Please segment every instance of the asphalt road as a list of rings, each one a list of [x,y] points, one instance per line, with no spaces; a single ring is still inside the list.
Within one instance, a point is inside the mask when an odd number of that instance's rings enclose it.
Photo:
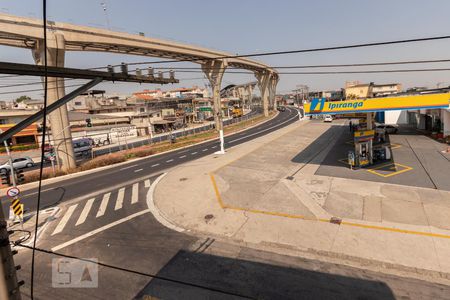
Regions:
[[[42,196],[42,205],[47,206],[57,202],[61,210],[50,222],[38,240],[37,247],[55,252],[51,253],[36,252],[35,299],[140,299],[145,295],[163,299],[399,299],[445,299],[450,293],[450,288],[442,285],[397,277],[327,263],[284,256],[216,242],[210,238],[203,238],[170,230],[159,223],[149,211],[146,199],[151,185],[162,172],[172,167],[214,152],[218,150],[218,141],[213,141],[131,163],[122,166],[45,186]],[[53,277],[63,262],[67,260],[64,255],[98,260],[101,264],[97,270],[89,269],[87,283],[98,278],[98,286],[94,288],[63,288],[67,277]],[[270,132],[298,120],[295,109],[290,109],[266,123],[226,138],[228,148]],[[17,276],[26,283],[21,289],[23,299],[30,299],[30,279],[31,250],[21,248],[15,258],[16,264],[23,265]],[[35,208],[36,190],[31,190],[24,193],[22,199],[27,205]]]
[[[167,153],[153,156],[119,167],[84,175],[80,177],[64,180],[56,183],[44,185],[41,195],[41,208],[59,204],[65,201],[79,197],[128,182],[134,181],[152,174],[159,173],[167,169],[191,160],[197,159],[203,156],[211,154],[219,150],[219,142],[217,139],[212,141]],[[225,148],[233,147],[250,140],[266,134],[292,123],[298,120],[297,110],[290,108],[270,121],[236,134],[225,137]],[[21,194],[21,199],[28,211],[32,211],[36,210],[37,193],[37,188],[33,188]],[[2,201],[4,211],[8,211],[9,202],[4,195]]]

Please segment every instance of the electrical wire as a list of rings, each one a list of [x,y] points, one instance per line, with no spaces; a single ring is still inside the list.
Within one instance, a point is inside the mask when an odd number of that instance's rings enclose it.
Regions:
[[[204,58],[184,59],[176,60],[154,61],[148,61],[128,63],[127,66],[167,63],[190,62],[220,59],[242,58],[281,55],[303,53],[317,52],[337,50],[360,48],[369,47],[390,45],[410,43],[441,40],[450,39],[450,35],[446,35],[444,36],[440,36],[400,40],[385,41],[383,42],[375,42],[356,44],[337,46],[314,48],[294,50],[283,51],[265,52],[237,55],[226,55],[209,58]],[[120,66],[120,64],[112,66],[115,67]]]
[[[438,59],[436,60],[426,60],[404,61],[385,62],[365,63],[360,63],[338,64],[333,64],[311,65],[277,66],[271,66],[272,68],[277,69],[296,69],[319,68],[329,68],[350,67],[373,66],[395,65],[410,64],[438,63],[450,62],[450,59]],[[194,70],[205,69],[205,67],[155,67],[152,69],[159,70],[174,70],[172,71],[181,70]],[[238,67],[228,67],[226,68],[220,68],[225,70],[232,69],[242,69]]]
[[[42,186],[42,181],[44,165],[45,155],[45,141],[47,126],[47,115],[48,85],[48,73],[47,40],[47,0],[42,0],[43,12],[42,18],[43,20],[43,31],[44,67],[44,98],[43,117],[43,121],[41,149],[41,157],[38,188],[37,199],[36,217],[34,231],[34,235],[36,238],[38,228]],[[30,293],[31,300],[34,300],[34,284],[35,262],[35,250],[37,238],[33,240],[31,268]]]
[[[44,91],[45,92],[47,90],[57,89],[59,87],[55,87],[51,88],[47,88],[33,89],[24,90],[14,91],[4,92],[0,92],[0,95],[10,94],[14,94],[30,92]],[[84,85],[82,84],[75,84],[71,85],[67,85],[64,87],[78,87]]]
[[[66,258],[74,259],[98,265],[99,266],[108,268],[129,273],[169,282],[183,285],[198,288],[231,296],[244,298],[247,299],[253,299],[255,298],[244,295],[223,290],[217,288],[209,287],[193,283],[183,281],[162,276],[138,271],[125,268],[112,265],[75,256],[60,253],[45,249],[19,244],[18,246],[38,251],[38,252],[60,256]]]

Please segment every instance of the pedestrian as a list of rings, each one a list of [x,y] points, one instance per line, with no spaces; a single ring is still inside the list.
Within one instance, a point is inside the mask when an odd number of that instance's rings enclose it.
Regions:
[[[349,123],[349,128],[350,132],[352,132],[353,126],[351,119]]]

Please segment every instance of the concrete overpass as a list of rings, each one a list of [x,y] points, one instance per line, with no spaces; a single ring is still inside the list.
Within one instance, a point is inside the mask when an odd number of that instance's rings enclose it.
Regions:
[[[256,80],[255,82],[251,82],[244,84],[237,85],[233,84],[231,84],[227,86],[221,90],[221,98],[230,97],[238,98],[242,100],[244,106],[250,106],[252,103],[252,95],[254,88],[257,84]],[[269,107],[271,106],[270,103],[271,98],[270,100],[269,98]]]
[[[265,115],[268,115],[269,103],[273,102],[276,86],[279,79],[278,73],[268,65],[246,58],[225,58],[233,55],[228,53],[180,43],[125,33],[52,21],[47,21],[48,28],[47,35],[47,49],[44,50],[42,20],[4,14],[0,14],[0,45],[18,47],[30,49],[37,64],[43,64],[44,51],[47,51],[48,65],[64,67],[65,51],[86,51],[105,52],[153,57],[157,57],[182,61],[187,60],[200,64],[213,89],[214,106],[217,130],[222,130],[220,111],[220,89],[223,75],[227,67],[241,68],[254,72],[259,86]],[[52,132],[55,132],[54,140],[63,140],[62,149],[57,153],[64,170],[75,166],[70,130],[68,126],[67,108],[63,106],[49,116]],[[65,95],[64,79],[50,78],[48,84],[48,100],[49,104]]]

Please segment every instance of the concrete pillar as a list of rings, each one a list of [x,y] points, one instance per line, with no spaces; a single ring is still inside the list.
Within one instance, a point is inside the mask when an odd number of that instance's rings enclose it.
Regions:
[[[49,114],[48,118],[50,125],[58,162],[60,167],[64,171],[76,167],[76,165],[69,122],[67,106],[63,104],[60,108]],[[44,65],[44,51],[47,51],[47,66],[54,66],[63,67],[65,59],[65,43],[63,34],[48,32],[47,49],[44,49],[44,44],[42,40],[37,41],[35,48],[32,51],[35,62],[39,65]],[[49,77],[47,87],[47,105],[51,104],[65,95],[64,79]]]
[[[221,102],[220,92],[223,75],[227,66],[227,62],[224,58],[223,60],[212,60],[202,64],[202,69],[209,81],[212,87],[213,93],[213,101],[214,117],[216,129],[219,133],[221,148],[217,153],[220,154],[224,154],[225,152],[224,146],[223,123],[222,107]]]
[[[270,81],[270,73],[265,71],[261,71],[259,72],[255,72],[255,76],[258,82],[258,86],[260,90],[262,103],[264,114],[265,117],[269,116],[269,98],[268,100],[269,95],[268,88]]]
[[[276,75],[274,73],[271,77],[269,87],[269,99],[270,105],[275,111],[277,108],[277,104],[275,100],[276,91],[276,87],[278,83],[279,79],[280,78]]]

